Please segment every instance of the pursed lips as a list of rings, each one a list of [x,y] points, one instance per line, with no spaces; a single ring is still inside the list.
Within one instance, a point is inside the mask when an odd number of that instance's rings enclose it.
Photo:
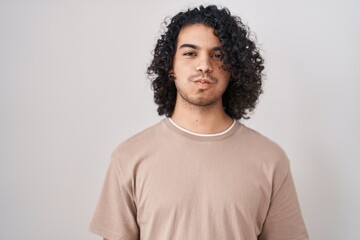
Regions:
[[[199,88],[204,89],[208,88],[210,84],[211,84],[214,82],[207,79],[198,79],[193,82],[199,87]]]
[[[199,82],[202,83],[206,83],[210,84],[214,82],[208,79],[202,78],[200,79],[194,80],[195,83]]]

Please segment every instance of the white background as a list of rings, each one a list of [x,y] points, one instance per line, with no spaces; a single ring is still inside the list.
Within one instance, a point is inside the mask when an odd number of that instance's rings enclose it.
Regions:
[[[47,239],[59,240],[70,239],[100,239],[87,231],[88,225],[95,207],[112,150],[122,141],[139,131],[159,121],[145,70],[151,59],[151,52],[160,33],[160,25],[165,17],[205,2],[180,0],[174,1],[67,0],[61,1],[40,1],[0,0],[0,240]],[[244,123],[268,136],[280,144],[289,155],[303,213],[311,238],[315,240],[359,240],[360,190],[360,140],[360,93],[360,2],[355,0],[305,0],[301,1],[271,0],[229,0],[213,2],[229,8],[233,14],[241,16],[256,34],[266,62],[265,92],[252,118]]]

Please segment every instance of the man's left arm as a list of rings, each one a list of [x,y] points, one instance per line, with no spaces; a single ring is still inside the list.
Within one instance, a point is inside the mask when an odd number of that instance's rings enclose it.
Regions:
[[[291,239],[302,240],[308,240],[309,238],[302,215],[292,175],[289,166],[287,166],[284,177],[281,179],[275,180],[275,185],[277,182],[277,186],[274,186],[274,190],[266,219],[263,225],[262,231],[259,237],[259,240],[287,240]]]

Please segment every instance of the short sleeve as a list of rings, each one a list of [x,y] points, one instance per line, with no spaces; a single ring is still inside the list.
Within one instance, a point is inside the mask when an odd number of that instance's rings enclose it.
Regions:
[[[123,170],[120,165],[120,161],[113,154],[103,186],[101,193],[92,221],[91,221],[89,230],[94,233],[110,240],[139,240],[139,229],[136,220],[136,206],[133,197],[132,184],[133,180],[124,178],[122,172]]]
[[[308,240],[309,238],[302,216],[299,203],[289,165],[286,165],[280,175],[275,177],[274,188],[267,216],[259,239],[262,240]]]

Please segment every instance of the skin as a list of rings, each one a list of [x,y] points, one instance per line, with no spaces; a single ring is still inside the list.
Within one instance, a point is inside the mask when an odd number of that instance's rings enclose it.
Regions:
[[[202,24],[192,24],[182,28],[178,36],[172,71],[175,78],[175,83],[177,90],[177,97],[174,112],[171,117],[177,124],[186,129],[196,133],[209,134],[221,132],[225,130],[232,124],[233,120],[224,112],[222,104],[222,96],[228,85],[230,77],[230,73],[223,68],[222,56],[219,48],[221,44],[220,40],[214,34],[213,29]]]
[[[214,35],[212,28],[199,24],[194,24],[183,27],[179,34],[177,41],[177,47],[174,59],[172,72],[175,78],[175,83],[177,90],[177,97],[173,115],[171,116],[172,120],[182,127],[196,133],[209,134],[221,132],[230,127],[233,121],[224,111],[222,105],[222,96],[226,89],[230,78],[230,73],[224,70],[219,49],[220,43],[219,39]]]

